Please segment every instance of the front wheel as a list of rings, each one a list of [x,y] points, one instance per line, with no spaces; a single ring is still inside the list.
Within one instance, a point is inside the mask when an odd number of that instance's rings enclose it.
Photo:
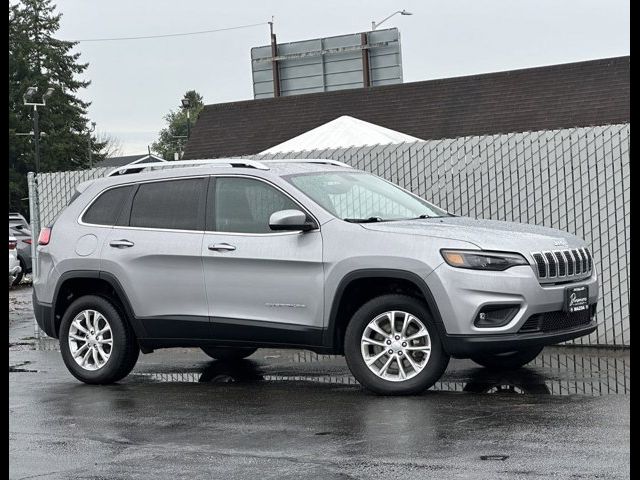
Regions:
[[[367,389],[381,395],[405,395],[419,393],[429,388],[442,376],[449,362],[449,356],[443,349],[437,327],[429,311],[422,301],[408,296],[393,294],[378,297],[366,303],[356,311],[347,327],[344,346],[346,361],[354,377]]]
[[[544,347],[533,347],[511,352],[499,353],[489,354],[491,353],[478,354],[471,357],[471,360],[480,365],[492,370],[513,370],[519,368],[532,361],[539,355],[543,348]]]
[[[90,295],[77,298],[67,309],[62,319],[60,329],[60,348],[64,362],[71,374],[81,381],[90,384],[110,384],[120,380],[130,373],[138,359],[139,348],[132,328],[115,307],[106,298]]]

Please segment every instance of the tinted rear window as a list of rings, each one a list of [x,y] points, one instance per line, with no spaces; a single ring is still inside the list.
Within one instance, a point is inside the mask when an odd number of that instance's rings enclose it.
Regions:
[[[130,226],[137,227],[189,230],[202,230],[204,203],[204,179],[198,178],[194,179],[174,180],[141,184],[134,198],[131,211]]]
[[[133,186],[128,185],[107,190],[97,198],[85,213],[82,219],[83,222],[91,224],[113,226]]]

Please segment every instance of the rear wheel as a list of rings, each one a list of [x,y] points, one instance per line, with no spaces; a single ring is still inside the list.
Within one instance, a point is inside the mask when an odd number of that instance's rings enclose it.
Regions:
[[[471,358],[474,362],[491,370],[511,370],[519,368],[532,361],[538,356],[543,349],[543,347],[533,347],[531,348],[524,349],[517,351],[491,354],[487,353],[474,355]]]
[[[138,359],[139,349],[133,330],[117,309],[106,298],[88,295],[77,299],[69,306],[62,319],[60,329],[60,347],[63,359],[71,374],[81,381],[90,384],[108,384],[119,381],[130,373]]]
[[[381,296],[366,303],[355,313],[347,327],[344,346],[347,363],[354,376],[365,388],[379,394],[388,395],[402,395],[419,393],[431,387],[443,374],[449,362],[449,356],[443,349],[435,322],[423,302],[411,297],[396,294]]]
[[[250,356],[257,350],[256,348],[234,347],[201,347],[202,351],[206,354],[212,358],[220,360],[236,360],[243,359]]]

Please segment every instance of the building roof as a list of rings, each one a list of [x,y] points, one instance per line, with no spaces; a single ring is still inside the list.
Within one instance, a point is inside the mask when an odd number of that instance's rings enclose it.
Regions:
[[[396,144],[420,141],[421,139],[345,115],[259,153],[271,154],[284,152],[341,148],[346,148],[355,146]]]
[[[134,155],[114,157],[110,157],[100,161],[96,163],[95,168],[103,167],[119,167],[124,166],[129,164],[146,163],[153,161],[166,161],[157,155],[142,154],[140,155]]]
[[[529,131],[629,122],[630,112],[630,57],[612,58],[494,73],[366,88],[218,104],[205,106],[193,129],[183,157],[187,159],[255,154],[344,115],[348,115],[425,140],[475,135]]]

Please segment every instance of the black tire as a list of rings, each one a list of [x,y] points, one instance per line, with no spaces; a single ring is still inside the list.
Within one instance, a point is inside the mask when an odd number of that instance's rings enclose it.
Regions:
[[[238,360],[246,358],[253,354],[258,348],[238,347],[201,347],[203,352],[210,357],[219,360]]]
[[[17,275],[12,284],[12,286],[16,286],[20,284],[26,271],[26,265],[23,260],[23,259],[19,257],[19,261],[21,269],[21,270]]]
[[[523,349],[518,351],[492,354],[488,353],[474,355],[471,358],[474,362],[486,368],[497,371],[504,370],[512,370],[520,368],[533,360],[538,356],[543,349],[543,347],[530,347],[532,348]]]
[[[122,314],[110,301],[103,297],[88,295],[77,299],[68,307],[63,316],[61,323],[59,336],[61,353],[65,364],[72,375],[82,382],[90,384],[109,384],[119,381],[128,375],[136,364],[139,354],[139,347],[133,330]],[[77,314],[85,310],[95,310],[102,314],[108,321],[112,332],[113,345],[109,358],[104,366],[94,371],[85,369],[76,363],[71,353],[68,340],[70,326]]]
[[[363,387],[377,394],[384,395],[408,395],[420,393],[429,388],[440,378],[446,369],[449,361],[449,356],[445,351],[442,345],[438,329],[433,318],[425,304],[421,301],[412,297],[396,294],[391,294],[378,297],[369,301],[359,308],[353,316],[347,326],[344,343],[344,350],[347,363],[353,375]],[[402,381],[391,381],[380,378],[370,370],[366,364],[361,352],[361,338],[369,322],[379,315],[388,311],[403,311],[409,313],[418,319],[425,325],[431,339],[431,353],[426,365],[422,371],[412,378]]]

